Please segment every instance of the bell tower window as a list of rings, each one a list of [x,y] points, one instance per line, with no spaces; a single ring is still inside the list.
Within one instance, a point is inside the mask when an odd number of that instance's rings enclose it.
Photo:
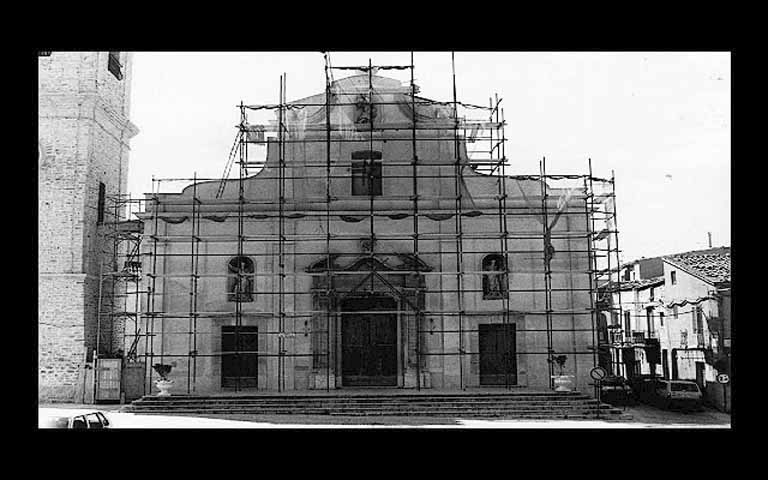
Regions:
[[[120,62],[120,52],[109,52],[108,63],[108,70],[119,80],[123,80],[122,65]]]
[[[97,214],[97,224],[103,224],[105,216],[106,190],[105,184],[100,182],[99,185],[98,195]]]

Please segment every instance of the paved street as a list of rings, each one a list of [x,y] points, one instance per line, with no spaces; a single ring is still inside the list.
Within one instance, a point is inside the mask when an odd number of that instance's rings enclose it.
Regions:
[[[672,424],[689,427],[699,425],[712,427],[719,426],[730,427],[730,414],[721,412],[711,408],[705,407],[704,411],[698,412],[688,412],[663,410],[652,406],[640,404],[632,407],[627,407],[626,413],[632,415],[634,422],[656,425],[665,426]]]
[[[641,405],[627,408],[626,412],[634,418],[630,421],[578,420],[518,420],[496,419],[450,419],[426,417],[345,417],[313,416],[246,415],[208,415],[204,417],[159,415],[143,415],[119,412],[121,405],[98,405],[96,409],[105,411],[114,428],[381,428],[563,428],[586,429],[603,428],[607,429],[624,428],[730,428],[730,415],[710,409],[700,412],[689,412],[663,411],[651,406]],[[91,408],[95,406],[82,405],[46,404],[40,408]]]

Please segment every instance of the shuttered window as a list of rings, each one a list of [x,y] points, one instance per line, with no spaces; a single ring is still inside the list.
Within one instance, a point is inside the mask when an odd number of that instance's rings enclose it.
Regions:
[[[703,331],[703,325],[702,310],[700,306],[696,306],[693,311],[694,312],[695,324],[695,333],[702,333]]]

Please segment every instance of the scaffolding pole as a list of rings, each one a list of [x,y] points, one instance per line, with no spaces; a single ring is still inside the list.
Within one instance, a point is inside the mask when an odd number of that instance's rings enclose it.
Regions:
[[[325,221],[326,236],[325,241],[326,261],[325,278],[326,276],[325,291],[325,321],[326,340],[325,344],[326,368],[326,391],[330,392],[331,370],[331,358],[330,354],[331,350],[331,297],[332,287],[330,242],[331,242],[330,224],[331,211],[331,135],[330,101],[331,97],[330,60],[326,51],[325,58],[325,70],[326,90],[325,101],[326,147],[325,151],[326,155],[326,175],[325,179],[326,195],[326,216]],[[334,361],[334,372],[336,367]]]

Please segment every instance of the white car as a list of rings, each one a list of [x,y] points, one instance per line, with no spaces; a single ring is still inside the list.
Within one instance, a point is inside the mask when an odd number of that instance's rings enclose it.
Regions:
[[[677,406],[686,407],[692,407],[697,410],[702,408],[703,404],[703,396],[698,384],[693,381],[675,380],[657,380],[655,385],[654,396],[657,402],[664,408],[669,408]]]
[[[44,428],[67,429],[100,429],[109,428],[110,423],[105,414],[101,411],[89,409],[43,408],[39,408],[38,428]]]

